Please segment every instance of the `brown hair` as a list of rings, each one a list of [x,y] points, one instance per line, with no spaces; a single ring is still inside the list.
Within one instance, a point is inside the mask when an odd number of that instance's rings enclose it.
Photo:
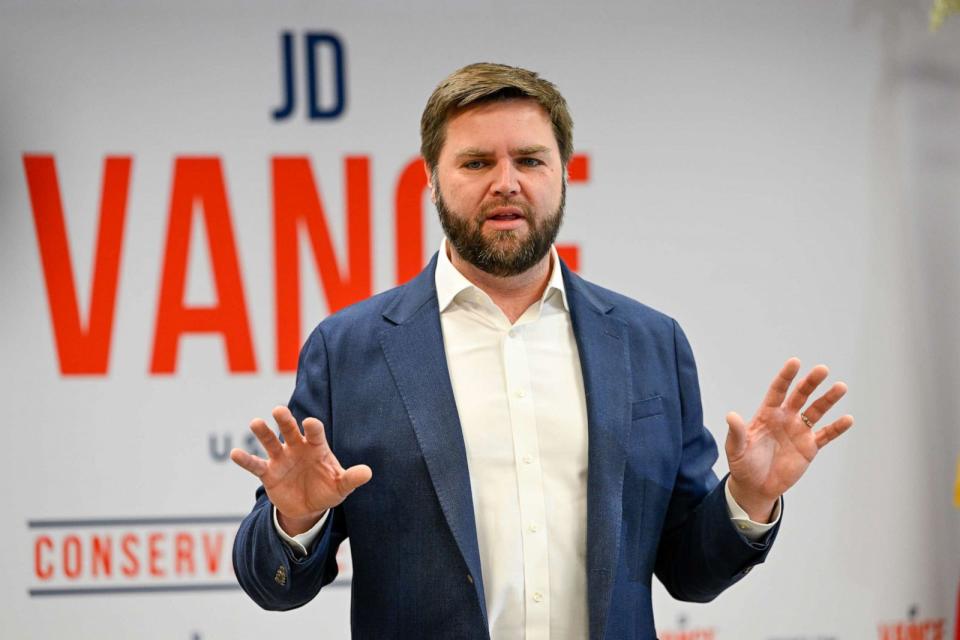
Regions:
[[[573,123],[565,100],[554,85],[534,72],[521,68],[491,63],[476,63],[464,67],[452,73],[438,85],[428,100],[421,118],[421,153],[430,171],[435,170],[445,138],[446,123],[454,111],[486,102],[516,98],[530,98],[535,100],[550,116],[562,163],[565,167],[573,152],[572,132]]]

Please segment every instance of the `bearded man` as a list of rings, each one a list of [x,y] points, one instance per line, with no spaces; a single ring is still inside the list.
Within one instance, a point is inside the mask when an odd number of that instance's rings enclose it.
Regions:
[[[351,622],[354,638],[475,638],[480,639],[655,638],[650,587],[654,573],[675,598],[709,601],[764,560],[779,526],[781,495],[801,477],[819,449],[853,425],[849,415],[816,430],[813,425],[845,394],[840,382],[809,405],[808,398],[827,376],[826,366],[815,367],[790,391],[800,365],[795,358],[785,363],[749,424],[731,412],[726,447],[730,474],[720,482],[711,470],[718,453],[704,424],[694,360],[686,338],[674,319],[573,275],[552,247],[563,217],[567,164],[572,154],[572,120],[557,88],[528,69],[476,63],[450,74],[431,95],[421,121],[421,150],[446,239],[425,270],[410,282],[327,317],[313,332],[301,352],[296,384],[289,406],[272,411],[284,442],[259,418],[250,424],[269,457],[265,460],[235,449],[231,459],[261,479],[256,504],[236,535],[233,559],[240,585],[264,609],[291,609],[305,604],[337,576],[336,549],[349,536],[353,563]]]

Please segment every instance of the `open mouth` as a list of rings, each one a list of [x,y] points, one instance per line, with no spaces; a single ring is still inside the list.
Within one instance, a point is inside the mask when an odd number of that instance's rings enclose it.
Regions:
[[[521,220],[525,218],[521,209],[517,207],[507,206],[497,207],[490,211],[487,216],[487,221],[505,222],[509,222]]]

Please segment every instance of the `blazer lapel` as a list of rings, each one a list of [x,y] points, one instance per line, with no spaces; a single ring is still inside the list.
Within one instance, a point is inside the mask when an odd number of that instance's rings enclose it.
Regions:
[[[587,581],[590,639],[597,640],[603,638],[616,572],[621,531],[623,479],[626,456],[623,444],[627,439],[629,427],[629,393],[631,377],[628,339],[625,324],[607,314],[614,307],[596,296],[579,277],[569,272],[564,265],[563,272],[579,354],[585,389],[588,419]]]
[[[472,496],[465,447],[446,362],[434,278],[436,260],[436,255],[426,269],[404,288],[404,292],[382,314],[394,325],[380,333],[380,341],[390,370],[412,425],[443,513],[466,563],[476,589],[485,623],[487,618]]]

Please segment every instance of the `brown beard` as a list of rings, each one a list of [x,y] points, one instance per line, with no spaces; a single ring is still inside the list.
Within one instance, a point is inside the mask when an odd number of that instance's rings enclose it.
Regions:
[[[557,236],[563,220],[566,184],[562,186],[560,205],[552,215],[538,219],[527,204],[506,199],[485,205],[476,217],[472,219],[453,212],[445,205],[438,183],[435,179],[433,185],[436,196],[436,205],[441,225],[448,240],[461,258],[485,272],[498,277],[506,277],[520,274],[538,264],[548,253]],[[514,206],[522,210],[529,229],[525,238],[521,238],[512,230],[496,231],[492,239],[483,235],[482,228],[490,210],[502,206]]]

